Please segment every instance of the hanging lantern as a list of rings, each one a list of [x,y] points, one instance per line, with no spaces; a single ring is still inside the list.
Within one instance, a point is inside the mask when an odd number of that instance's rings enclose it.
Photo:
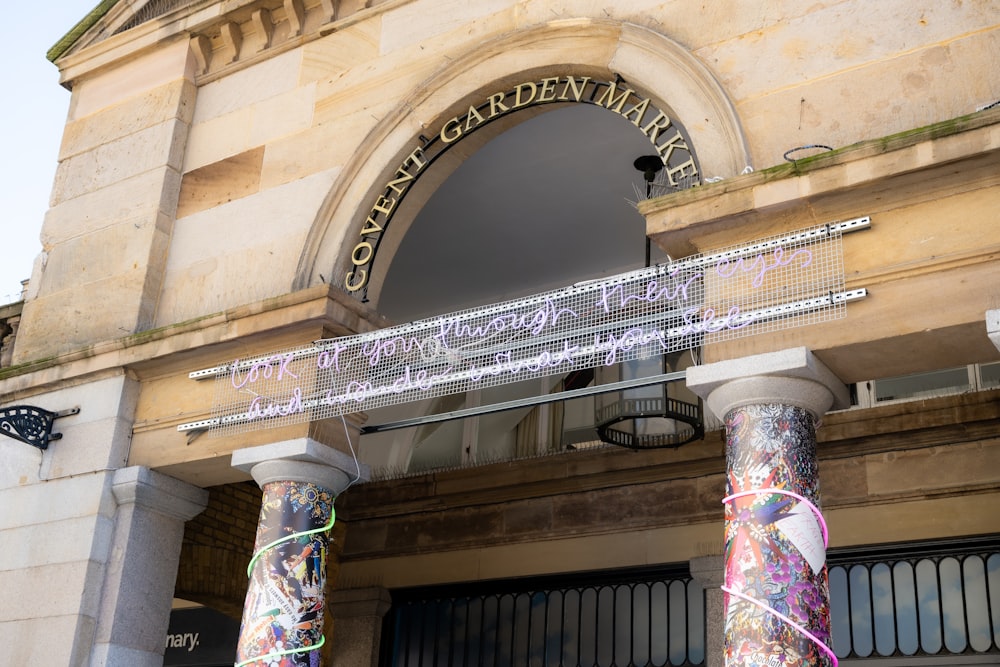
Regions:
[[[704,437],[703,407],[701,399],[688,390],[684,382],[679,380],[597,395],[595,403],[595,425],[599,438],[603,442],[633,449],[673,448]],[[596,381],[598,385],[681,371],[692,365],[694,351],[683,350],[660,355],[654,355],[596,369]],[[643,174],[646,198],[653,196],[654,184],[664,165],[660,155],[645,155],[636,159],[632,166]],[[645,266],[650,266],[650,239],[645,237]]]
[[[703,407],[701,399],[688,390],[683,380],[664,383],[597,395],[595,402],[595,425],[599,437],[603,442],[633,449],[674,448],[704,437]],[[608,367],[598,367],[596,374],[597,384],[603,384],[680,371],[693,364],[689,351],[678,351],[665,355],[633,360]]]

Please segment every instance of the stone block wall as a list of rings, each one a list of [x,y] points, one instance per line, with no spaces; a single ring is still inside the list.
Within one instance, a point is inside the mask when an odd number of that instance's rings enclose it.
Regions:
[[[720,85],[742,128],[749,165],[757,169],[781,163],[785,150],[805,144],[846,145],[971,113],[1000,97],[989,74],[997,69],[999,30],[989,3],[930,4],[919,8],[903,0],[879,3],[845,0],[808,4],[766,1],[692,9],[688,2],[631,0],[608,7],[508,0],[436,4],[396,0],[377,3],[284,2],[281,7],[244,2],[170,19],[156,32],[138,30],[134,45],[124,36],[74,46],[59,64],[74,93],[53,194],[14,362],[23,362],[274,297],[305,286],[339,280],[333,273],[351,247],[345,243],[369,196],[422,132],[430,131],[485,90],[501,89],[523,73],[555,68],[628,70],[670,108],[673,99],[704,96],[708,80]],[[703,67],[704,81],[669,77],[631,49],[642,34],[657,35],[674,43]],[[689,114],[678,119],[696,134],[714,121]],[[545,38],[536,45],[517,41],[530,33]]]
[[[35,277],[29,286],[14,363],[26,362],[149,329],[153,323],[172,235],[180,173],[196,91],[191,76],[191,56],[186,42],[176,43],[75,83],[49,210],[42,232],[43,251],[36,262]]]
[[[252,556],[262,495],[260,488],[252,481],[210,487],[208,504],[204,512],[186,523],[174,596],[211,607],[236,619],[241,619],[247,588],[247,565]],[[343,547],[347,524],[338,518],[331,535],[328,565],[328,581],[335,582],[339,568],[339,555]]]

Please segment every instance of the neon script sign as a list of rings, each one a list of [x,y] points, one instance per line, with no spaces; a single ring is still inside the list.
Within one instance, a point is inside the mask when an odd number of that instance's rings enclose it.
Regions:
[[[701,346],[708,343],[842,317],[846,302],[866,295],[865,289],[843,292],[841,233],[868,227],[867,217],[812,229],[536,295],[363,334],[327,340],[191,373],[192,379],[217,378],[217,397],[211,419],[178,427],[182,430],[209,428],[229,432],[318,419],[604,365]]]
[[[430,138],[421,137],[421,141],[402,161],[369,208],[349,257],[350,265],[342,283],[349,292],[364,294],[381,239],[400,203],[427,167],[460,139],[496,119],[534,105],[558,103],[584,103],[603,107],[626,118],[647,137],[665,166],[665,175],[675,187],[681,179],[697,179],[699,172],[694,156],[682,131],[669,116],[654,106],[649,98],[640,97],[636,92],[618,82],[594,80],[590,77],[561,76],[519,83],[513,89],[494,93],[475,105],[470,105],[465,113],[447,120],[438,133]]]

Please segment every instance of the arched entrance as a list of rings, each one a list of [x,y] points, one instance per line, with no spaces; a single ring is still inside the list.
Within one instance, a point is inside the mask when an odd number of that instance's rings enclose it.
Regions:
[[[555,22],[526,29],[479,46],[450,63],[379,124],[347,166],[316,220],[300,261],[296,287],[329,280],[395,321],[405,321],[561,286],[638,267],[644,259],[644,221],[626,200],[639,198],[632,184],[643,183],[632,162],[641,155],[659,154],[675,186],[685,175],[689,186],[704,177],[729,176],[741,172],[749,162],[736,114],[721,88],[695,57],[664,36],[631,24],[588,20]],[[367,437],[366,460],[376,469],[415,471],[541,453],[562,442],[569,406],[553,409],[518,410]],[[414,414],[429,414],[558,391],[559,378],[513,384],[373,411],[370,424]]]
[[[634,159],[653,150],[646,136],[622,116],[593,105],[573,104],[537,114],[498,135],[466,158],[419,208],[387,262],[379,265],[378,291],[370,303],[393,321],[404,322],[539,292],[640,267],[644,261],[644,221],[629,200],[641,194],[642,176],[633,166]],[[365,459],[374,466],[410,472],[535,454],[565,447],[564,432],[578,421],[587,426],[593,398],[572,404],[499,412],[451,422],[365,436],[362,441]],[[564,379],[557,377],[517,383],[370,411],[372,423],[507,401],[554,391]]]
[[[467,157],[417,210],[404,232],[392,228],[391,252],[381,251],[373,265],[373,286],[379,290],[368,297],[377,310],[394,321],[402,322],[560,287],[582,280],[605,276],[641,266],[644,259],[644,220],[632,204],[641,192],[642,174],[633,167],[633,160],[652,151],[649,141],[630,122],[598,106],[577,104],[546,110],[503,132]]]
[[[733,106],[711,73],[690,53],[662,35],[636,25],[586,19],[553,22],[525,29],[480,45],[452,61],[379,124],[348,164],[316,217],[299,262],[294,289],[325,282],[324,273],[356,290],[360,275],[348,276],[368,259],[368,250],[359,244],[366,228],[365,218],[380,205],[377,198],[398,175],[399,167],[420,160],[412,157],[423,141],[496,91],[508,90],[526,81],[542,82],[568,74],[609,82],[620,82],[665,112],[678,125],[686,128],[697,155],[702,176],[723,177],[737,174],[750,164],[746,146]],[[425,176],[420,180],[426,191],[418,196],[429,197],[435,185]],[[463,149],[475,149],[467,137],[463,142]],[[471,135],[486,141],[482,131]],[[373,277],[365,275],[366,287]]]

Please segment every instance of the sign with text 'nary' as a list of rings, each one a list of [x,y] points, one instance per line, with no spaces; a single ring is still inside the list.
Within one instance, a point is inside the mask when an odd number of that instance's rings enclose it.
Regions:
[[[844,317],[847,302],[865,296],[865,289],[845,292],[841,237],[843,233],[869,227],[868,217],[810,229],[518,299],[358,335],[321,341],[192,373],[194,379],[216,378],[217,390],[211,419],[180,426],[181,430],[209,429],[225,434],[330,417],[428,398],[628,361],[736,338]]]

